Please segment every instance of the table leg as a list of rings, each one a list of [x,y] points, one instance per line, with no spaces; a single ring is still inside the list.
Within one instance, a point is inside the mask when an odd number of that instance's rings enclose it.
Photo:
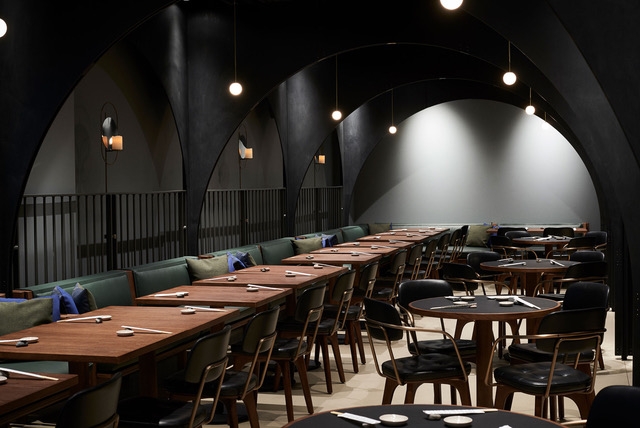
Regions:
[[[77,362],[69,361],[69,373],[78,375],[78,379],[77,390],[81,390],[95,385],[97,384],[96,365],[82,362]]]
[[[139,357],[139,373],[140,377],[139,384],[140,394],[143,396],[158,397],[157,372],[157,361],[155,357],[155,353],[151,352],[143,355]]]
[[[521,275],[521,282],[522,280],[521,286],[523,291],[526,296],[534,296],[534,290],[540,279],[541,274],[536,272],[528,273]]]
[[[493,387],[485,384],[485,379],[488,371],[492,370],[490,364],[492,344],[493,344],[492,321],[485,321],[475,320],[476,343],[477,347],[476,356],[476,372],[477,378],[476,393],[477,397],[476,401],[476,405],[480,407],[494,407],[493,396]]]

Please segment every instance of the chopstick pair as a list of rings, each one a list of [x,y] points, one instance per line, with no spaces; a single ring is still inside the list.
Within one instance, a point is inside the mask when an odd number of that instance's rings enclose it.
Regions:
[[[446,309],[457,308],[476,308],[478,304],[474,303],[470,303],[465,305],[460,304],[456,305],[449,305],[433,307],[429,308],[432,310]]]
[[[271,287],[258,285],[252,284],[248,284],[247,287],[250,288],[254,288],[271,290],[280,291],[284,291],[284,289],[280,288]]]
[[[18,374],[39,379],[50,380],[56,381],[59,380],[58,378],[41,375],[40,375],[33,373],[21,371],[13,369],[6,368],[0,367],[0,371],[11,373]]]
[[[79,321],[94,320],[107,321],[112,319],[112,315],[99,315],[95,316],[76,317],[61,319],[56,322],[72,322]]]
[[[288,270],[287,271],[286,269],[285,274],[291,274],[307,276],[316,276],[318,275],[307,273],[294,271]]]
[[[172,334],[171,332],[159,330],[145,328],[139,327],[129,326],[123,325],[122,328],[127,330],[138,331],[159,334]]]

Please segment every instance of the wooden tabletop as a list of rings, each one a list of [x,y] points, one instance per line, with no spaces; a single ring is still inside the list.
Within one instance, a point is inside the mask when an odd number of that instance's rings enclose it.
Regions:
[[[47,380],[37,379],[19,374],[11,373],[5,384],[0,385],[0,426],[3,426],[31,413],[49,406],[67,398],[74,392],[74,388],[78,383],[78,376],[71,374],[56,374],[38,373],[40,374],[55,378],[58,380]]]
[[[91,370],[90,364],[101,363],[117,365],[132,362],[138,359],[139,363],[141,392],[151,395],[157,395],[156,358],[156,351],[166,348],[196,336],[200,332],[216,330],[221,328],[236,315],[238,309],[229,309],[223,312],[199,312],[194,315],[183,315],[178,308],[133,306],[110,306],[76,317],[95,316],[112,316],[109,320],[97,324],[94,319],[82,321],[47,323],[2,336],[0,340],[27,337],[38,337],[38,342],[25,347],[5,346],[0,347],[0,358],[18,360],[43,360],[68,361],[71,372],[80,376],[79,382],[82,387],[96,383],[95,370]],[[166,334],[159,334],[136,332],[132,337],[119,337],[116,332],[124,329],[124,325],[170,332]]]
[[[230,287],[226,285],[182,285],[159,293],[136,298],[136,304],[150,306],[184,306],[188,305],[201,306],[207,306],[215,308],[222,308],[226,306],[236,306],[258,308],[262,308],[267,306],[271,303],[283,299],[292,293],[292,288],[268,289],[256,289],[259,291],[247,291],[247,287]],[[189,293],[183,297],[177,297],[183,293]]]
[[[509,262],[501,261],[496,261],[484,262],[480,264],[481,268],[488,271],[503,272],[508,272],[519,275],[521,283],[520,286],[526,295],[532,296],[535,288],[543,273],[563,274],[568,267],[579,262],[567,260],[541,259],[535,260],[514,260]]]
[[[383,257],[379,254],[341,253],[324,253],[320,254],[303,254],[297,255],[283,259],[281,263],[288,265],[311,265],[318,263],[341,266],[346,265],[354,265],[359,266],[380,260]]]
[[[348,247],[344,246],[337,246],[315,250],[310,253],[311,255],[332,253],[351,254],[378,254],[384,257],[392,255],[406,247],[404,245],[401,247],[397,246],[377,245],[367,245],[353,246]]]

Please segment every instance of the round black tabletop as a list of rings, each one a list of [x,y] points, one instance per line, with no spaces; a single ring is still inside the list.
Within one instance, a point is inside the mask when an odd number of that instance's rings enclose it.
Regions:
[[[409,428],[417,427],[426,428],[435,428],[446,427],[444,421],[445,415],[439,420],[429,420],[423,410],[439,410],[443,409],[450,410],[479,409],[474,407],[439,405],[415,404],[399,404],[397,405],[380,405],[357,407],[345,409],[335,409],[339,412],[345,412],[378,420],[381,415],[388,414],[398,414],[408,416],[408,422],[402,426]],[[495,411],[479,414],[465,414],[472,419],[471,428],[496,428],[507,426],[518,428],[549,428],[563,426],[554,422],[529,415],[506,411],[490,409]],[[329,412],[323,412],[297,419],[284,426],[290,428],[351,428],[364,426],[360,423],[343,418]],[[373,425],[377,427],[383,427],[382,423]]]

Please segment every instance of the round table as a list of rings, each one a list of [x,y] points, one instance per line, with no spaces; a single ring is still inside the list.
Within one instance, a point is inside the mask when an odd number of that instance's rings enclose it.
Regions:
[[[521,290],[528,296],[532,296],[535,288],[540,279],[542,273],[550,273],[562,276],[569,266],[579,263],[575,261],[546,259],[538,259],[536,260],[514,260],[510,262],[500,261],[496,261],[484,262],[480,264],[481,268],[488,271],[503,272],[515,274],[519,276]]]
[[[464,409],[479,410],[479,408],[460,406],[417,404],[401,404],[397,405],[381,405],[357,407],[337,410],[339,412],[344,412],[379,420],[380,415],[389,414],[400,414],[408,417],[407,423],[403,426],[409,428],[419,427],[424,428],[436,428],[445,427],[444,420],[429,420],[423,410],[459,410],[464,411]],[[473,420],[471,427],[476,428],[496,428],[504,426],[510,426],[516,428],[550,428],[563,426],[552,421],[528,415],[502,410],[494,411],[478,414],[465,414]],[[357,422],[349,420],[327,411],[318,413],[300,418],[287,424],[284,428],[323,428],[329,426],[333,428],[352,428],[363,425]],[[383,425],[375,424],[376,428]]]
[[[516,305],[509,307],[500,306],[499,302],[486,296],[476,296],[473,302],[477,304],[477,308],[459,307],[453,307],[445,309],[431,309],[442,306],[452,306],[452,301],[444,297],[440,297],[417,300],[409,304],[409,310],[415,314],[432,317],[454,319],[465,322],[475,322],[476,360],[477,385],[476,389],[477,393],[476,404],[480,406],[489,407],[493,406],[493,388],[485,383],[485,378],[492,368],[491,359],[493,340],[493,333],[492,322],[506,322],[513,326],[518,320],[527,319],[527,332],[535,332],[535,326],[529,321],[541,318],[547,314],[560,309],[560,303],[549,299],[530,297],[521,298],[541,309],[530,308],[524,305]]]

